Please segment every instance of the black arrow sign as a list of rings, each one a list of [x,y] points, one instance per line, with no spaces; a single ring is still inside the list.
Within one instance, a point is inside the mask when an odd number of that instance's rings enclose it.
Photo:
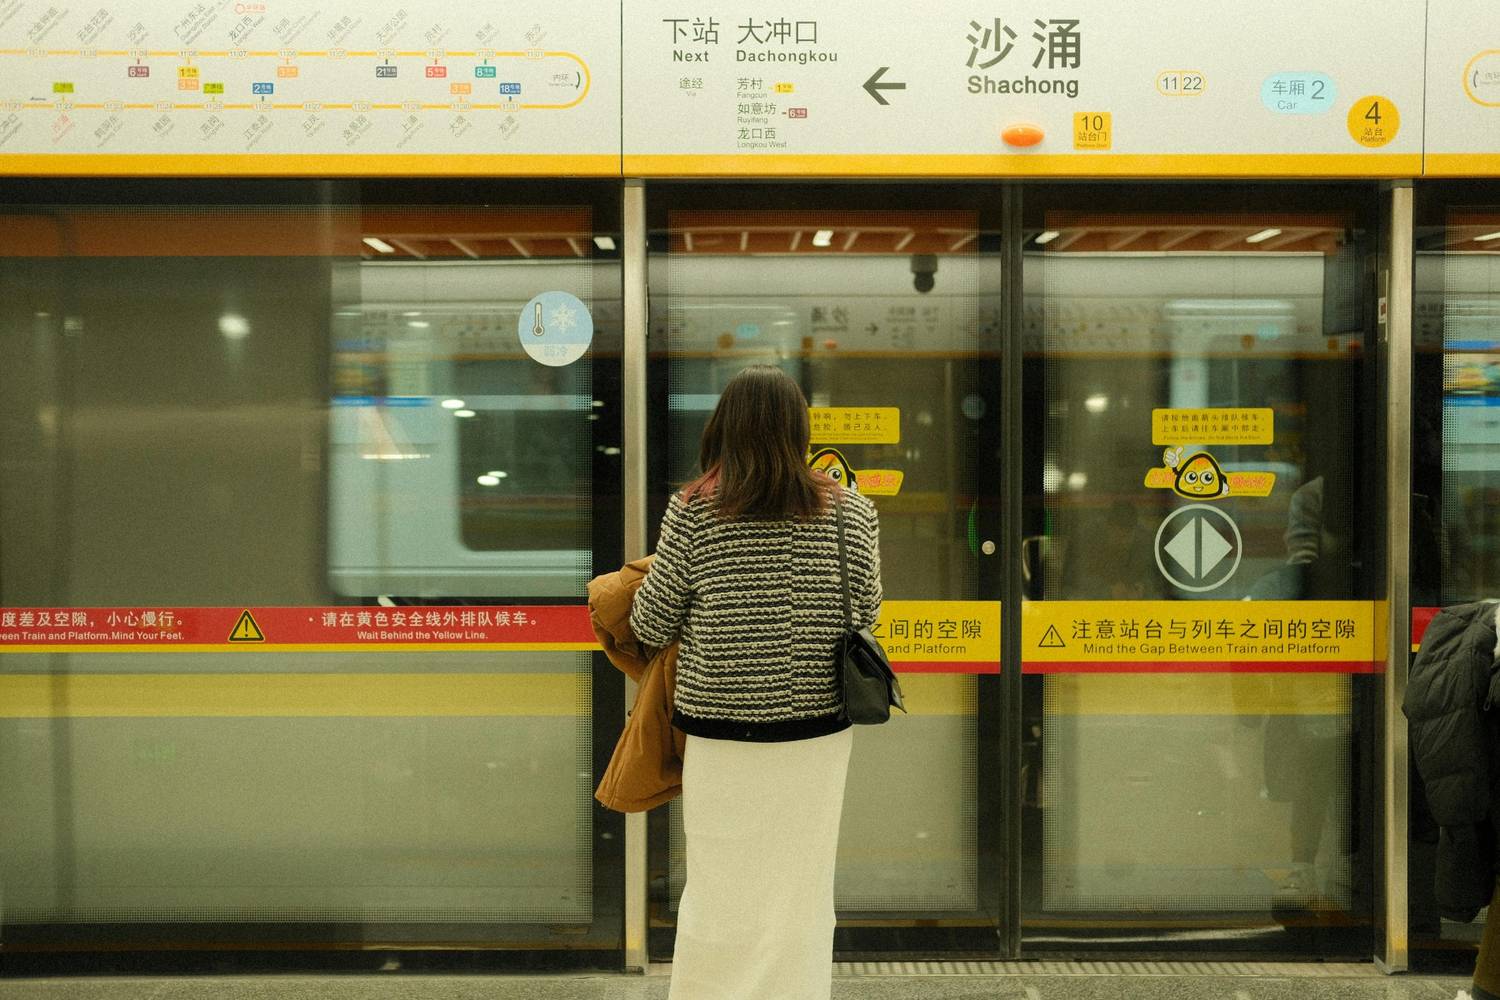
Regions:
[[[889,103],[879,91],[884,90],[905,90],[907,85],[903,82],[879,82],[890,67],[882,66],[877,69],[867,81],[863,84],[863,88],[881,105],[889,105]]]

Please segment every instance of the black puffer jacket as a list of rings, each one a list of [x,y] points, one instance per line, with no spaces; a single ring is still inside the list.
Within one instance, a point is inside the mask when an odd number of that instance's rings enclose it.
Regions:
[[[1432,817],[1440,829],[1435,892],[1441,914],[1451,919],[1469,921],[1490,901],[1496,880],[1495,831],[1500,812],[1500,671],[1496,669],[1497,603],[1480,602],[1444,609],[1433,619],[1411,668],[1403,709],[1410,723],[1412,754]]]

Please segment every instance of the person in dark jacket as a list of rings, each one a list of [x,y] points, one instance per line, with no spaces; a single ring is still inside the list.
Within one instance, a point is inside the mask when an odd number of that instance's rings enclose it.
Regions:
[[[1445,608],[1435,617],[1423,637],[1421,648],[1412,664],[1403,710],[1409,720],[1412,754],[1422,786],[1412,801],[1425,800],[1439,831],[1435,893],[1443,917],[1468,922],[1486,905],[1500,902],[1495,835],[1500,812],[1500,678],[1497,627],[1500,604],[1486,601]],[[1473,996],[1477,1000],[1500,1000],[1500,910],[1496,908],[1486,926],[1476,967]]]

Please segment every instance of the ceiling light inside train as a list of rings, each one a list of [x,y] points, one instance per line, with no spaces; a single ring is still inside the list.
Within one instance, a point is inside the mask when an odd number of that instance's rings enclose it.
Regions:
[[[220,333],[229,340],[241,340],[250,333],[250,326],[248,320],[243,315],[227,313],[220,316],[218,323]]]
[[[615,242],[611,236],[595,236],[594,241],[595,245],[602,251],[613,251],[617,248]]]
[[[831,246],[833,231],[824,229],[816,231],[811,241],[813,246],[820,247],[827,247]]]
[[[460,409],[454,411],[454,416],[460,418],[471,418],[477,415],[473,409]]]
[[[1282,230],[1278,228],[1268,228],[1251,235],[1246,238],[1246,243],[1256,244],[1275,236],[1280,235]]]
[[[1042,232],[1036,236],[1034,242],[1038,245],[1044,245],[1055,239],[1060,235],[1060,231],[1048,230]]]
[[[412,320],[407,323],[408,327],[414,329],[427,329],[431,326],[430,322],[421,320]]]
[[[935,273],[938,268],[938,260],[935,254],[913,254],[910,267],[914,276],[913,285],[916,291],[924,294],[931,291],[935,285]]]
[[[456,410],[465,408],[466,404],[464,400],[453,398],[442,400],[440,405],[445,409]]]
[[[1474,242],[1485,242],[1493,240],[1500,239],[1500,231],[1494,232],[1474,237]]]
[[[1086,473],[1079,471],[1071,473],[1068,477],[1067,484],[1071,490],[1081,490],[1087,485],[1088,479]]]
[[[1103,394],[1095,394],[1087,397],[1084,402],[1085,408],[1092,413],[1102,413],[1108,408],[1109,402],[1108,396]]]
[[[369,247],[381,253],[386,254],[395,253],[395,248],[381,239],[374,237],[364,237],[363,242]]]
[[[487,476],[493,477],[498,480],[508,478],[508,472],[501,470],[491,470],[486,473]]]
[[[481,485],[491,487],[499,485],[500,479],[494,475],[486,474],[477,477],[477,482]]]

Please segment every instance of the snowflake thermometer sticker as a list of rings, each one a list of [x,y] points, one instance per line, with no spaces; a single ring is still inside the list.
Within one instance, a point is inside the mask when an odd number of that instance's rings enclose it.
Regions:
[[[518,336],[526,353],[541,364],[557,367],[573,364],[586,353],[592,341],[593,329],[592,317],[583,302],[569,292],[549,291],[536,295],[524,306],[518,321]]]

